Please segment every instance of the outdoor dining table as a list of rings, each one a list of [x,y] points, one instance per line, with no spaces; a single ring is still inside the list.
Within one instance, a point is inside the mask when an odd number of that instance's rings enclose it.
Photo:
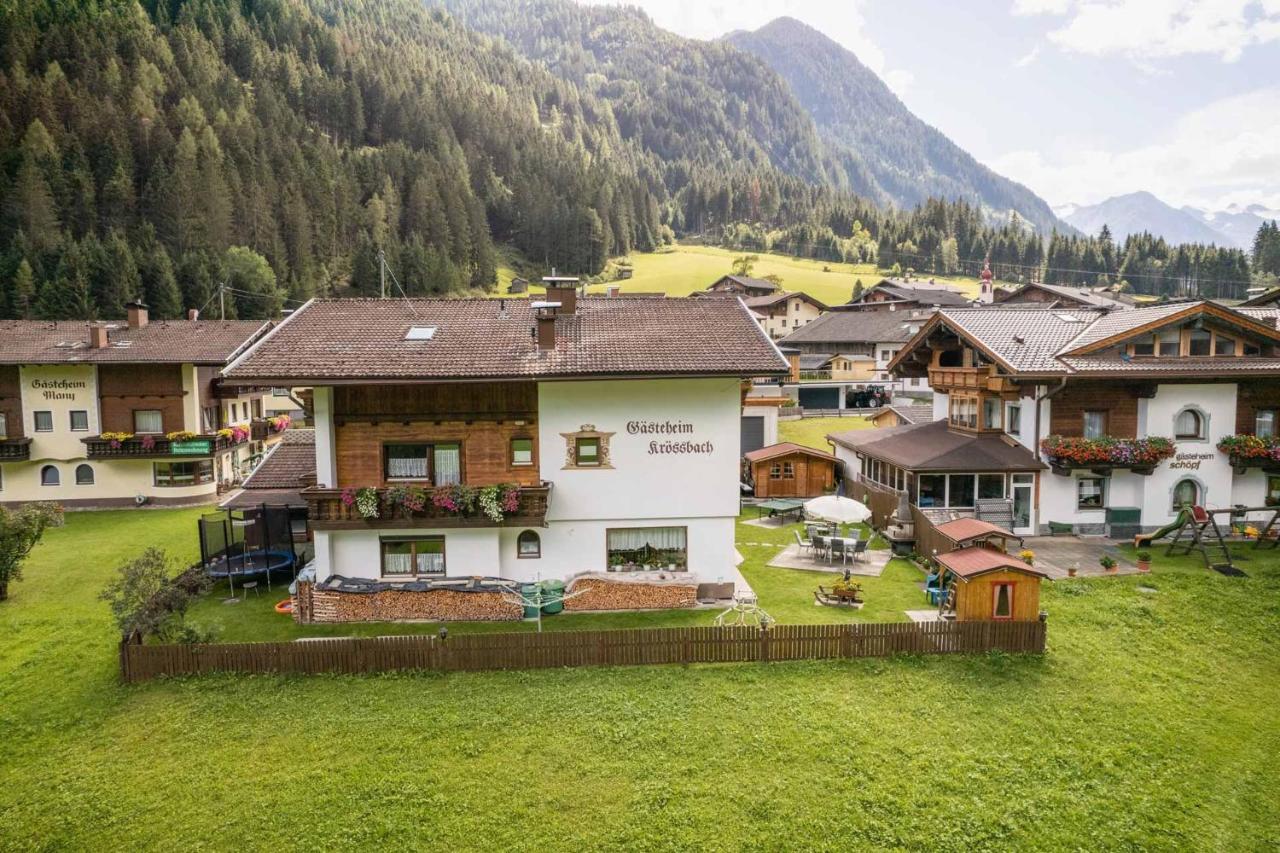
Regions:
[[[834,548],[832,548],[832,542],[838,542],[842,543],[843,549],[843,554],[848,555],[852,549],[860,541],[859,537],[848,537],[828,536],[822,538],[825,546],[823,549],[827,557],[828,565],[834,562]],[[854,556],[855,563],[857,558]]]

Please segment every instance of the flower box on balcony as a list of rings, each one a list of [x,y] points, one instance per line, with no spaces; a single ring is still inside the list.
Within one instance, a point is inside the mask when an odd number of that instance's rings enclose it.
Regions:
[[[1093,439],[1057,436],[1050,436],[1041,442],[1041,448],[1055,474],[1068,477],[1073,470],[1087,469],[1104,476],[1115,470],[1126,470],[1145,476],[1152,474],[1159,463],[1173,456],[1175,451],[1173,442],[1169,438],[1155,437],[1136,439],[1119,439],[1108,437]]]
[[[387,488],[338,489],[306,488],[301,493],[308,504],[308,516],[313,525],[321,528],[386,527],[477,527],[515,525],[543,525],[547,511],[550,483],[537,486],[521,486],[502,489],[492,496],[499,504],[486,512],[481,495],[482,487],[470,488],[471,495],[459,494],[459,487],[425,488],[398,486]]]
[[[1265,437],[1243,434],[1225,436],[1217,445],[1218,450],[1228,455],[1230,463],[1237,474],[1242,474],[1251,468],[1259,468],[1269,473],[1280,473],[1280,437],[1273,436]]]

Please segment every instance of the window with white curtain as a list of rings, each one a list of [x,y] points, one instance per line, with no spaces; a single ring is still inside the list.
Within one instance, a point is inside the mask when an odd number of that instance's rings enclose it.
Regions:
[[[445,537],[416,537],[409,538],[381,539],[382,575],[390,577],[410,577],[426,575],[443,575],[445,571]]]
[[[134,432],[138,434],[159,434],[164,432],[162,415],[160,410],[134,410]]]
[[[1276,428],[1277,414],[1276,410],[1260,410],[1256,412],[1255,421],[1255,436],[1262,438],[1272,437],[1276,435]],[[0,434],[3,434],[3,423],[2,416],[0,416]]]
[[[461,482],[461,444],[454,442],[449,443],[391,444],[385,445],[385,475],[387,480],[413,480],[430,482],[437,486],[453,485]]]
[[[681,571],[687,570],[687,529],[683,527],[644,527],[640,528],[613,528],[606,531],[608,568],[614,571],[653,571],[658,570]]]
[[[1204,439],[1204,419],[1199,411],[1189,408],[1178,413],[1175,419],[1175,438],[1185,440]]]

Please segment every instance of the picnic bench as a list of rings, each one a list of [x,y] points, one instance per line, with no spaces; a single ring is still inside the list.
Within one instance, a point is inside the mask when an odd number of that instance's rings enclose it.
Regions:
[[[829,606],[856,606],[863,603],[861,586],[857,583],[848,587],[828,589],[819,585],[815,592],[815,598],[818,603]]]

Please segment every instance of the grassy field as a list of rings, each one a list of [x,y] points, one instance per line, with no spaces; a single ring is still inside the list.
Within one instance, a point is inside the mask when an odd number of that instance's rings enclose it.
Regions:
[[[825,435],[852,430],[871,429],[872,425],[869,419],[862,417],[828,417],[826,418],[804,418],[797,420],[780,420],[778,425],[779,441],[790,442],[831,453],[831,447]]]
[[[1155,574],[1060,582],[1046,588],[1042,603],[1050,614],[1049,653],[1042,658],[999,655],[801,663],[368,677],[208,677],[125,688],[116,681],[114,636],[98,593],[117,563],[154,541],[192,558],[196,511],[75,514],[40,547],[0,617],[0,850],[110,849],[687,849],[796,848],[1253,850],[1280,845],[1280,724],[1280,558],[1249,555],[1245,580],[1208,574],[1191,559],[1157,559]],[[780,620],[851,617],[792,598],[800,582],[758,564],[787,533],[740,526],[750,578]],[[883,619],[916,602],[910,566],[895,562],[869,596]]]

